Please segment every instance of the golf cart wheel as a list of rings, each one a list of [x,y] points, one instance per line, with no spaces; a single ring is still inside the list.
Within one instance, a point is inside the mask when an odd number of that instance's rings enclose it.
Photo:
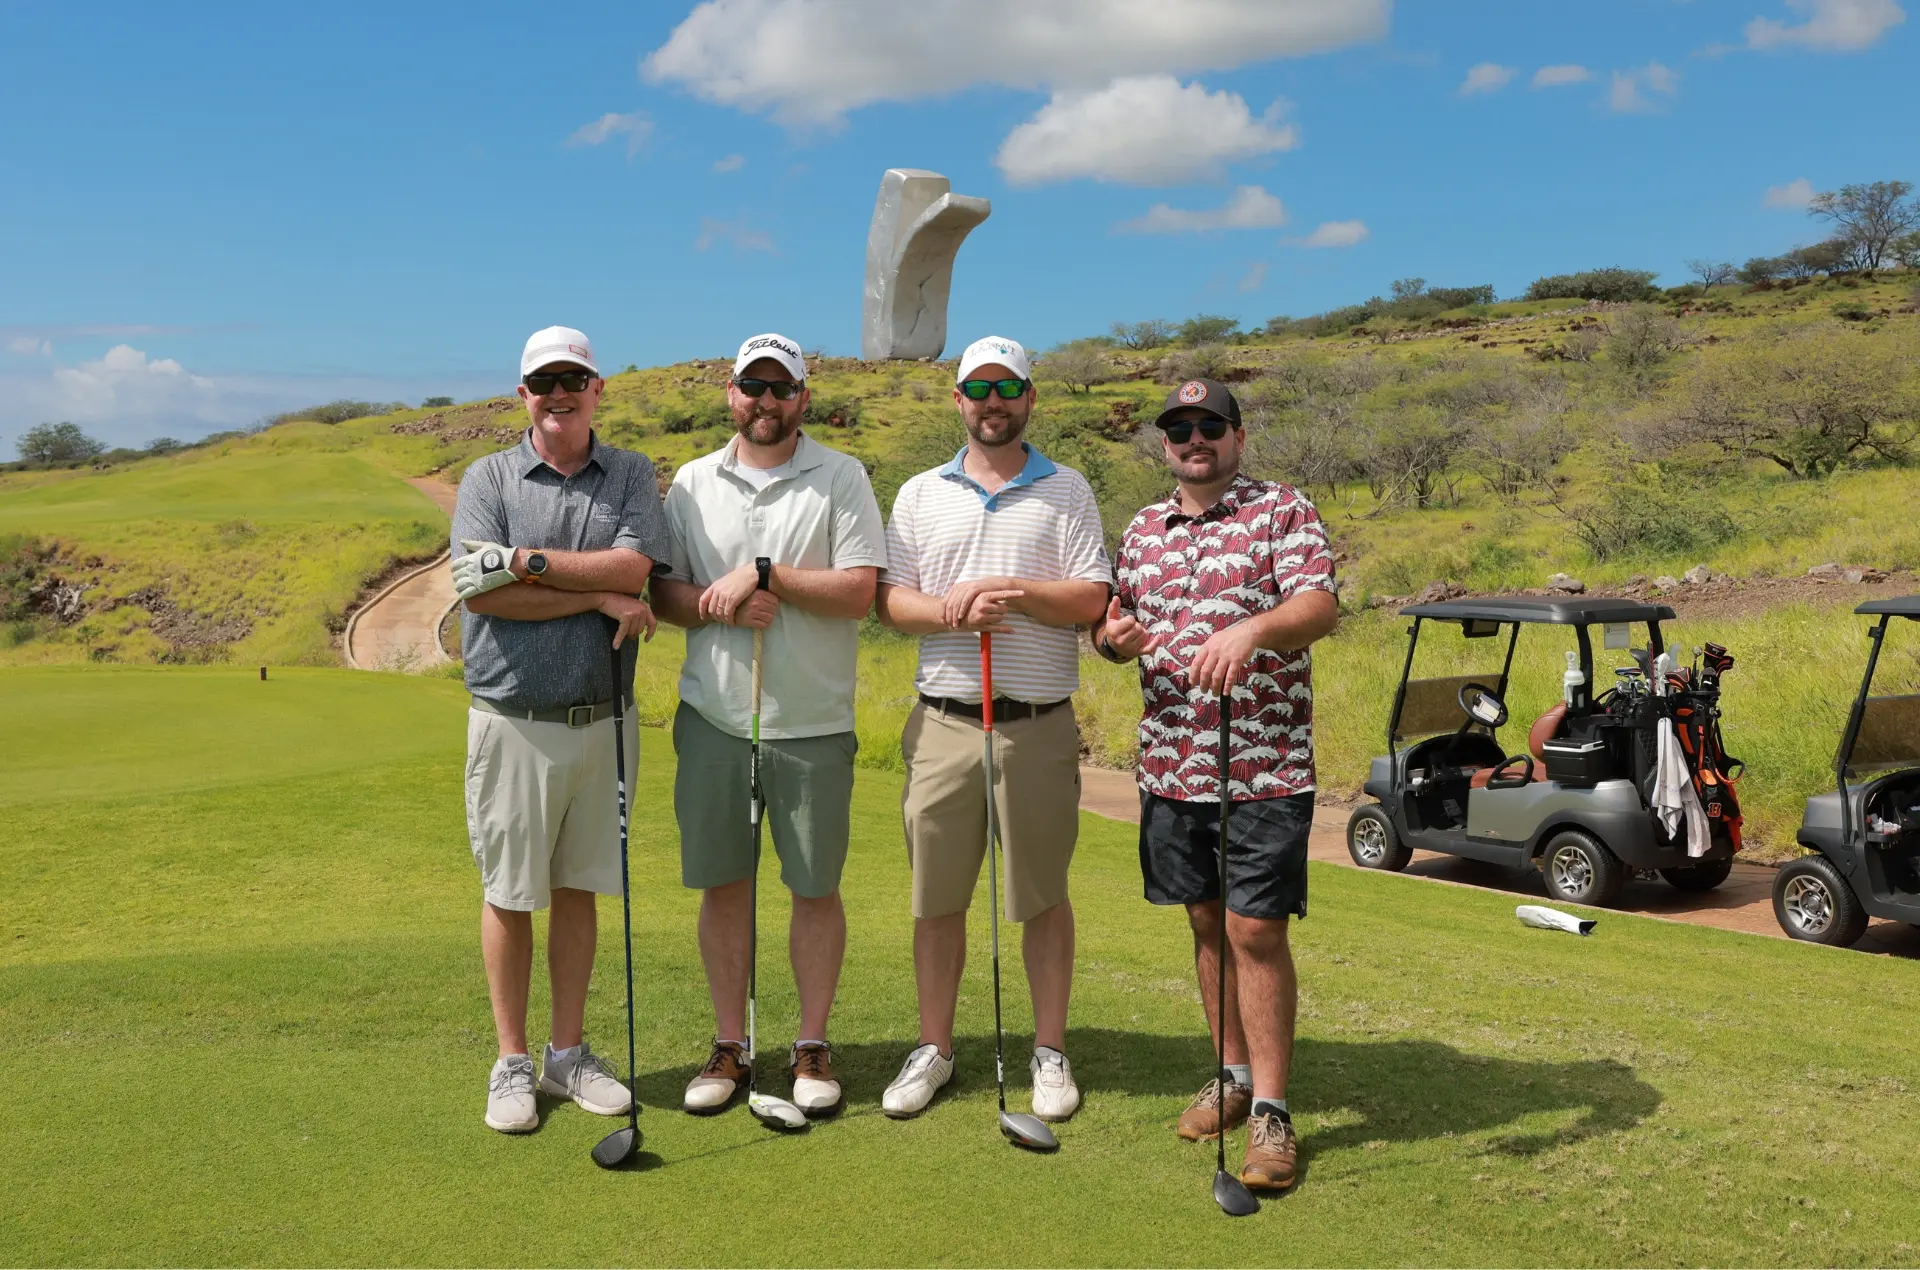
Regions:
[[[1358,868],[1397,871],[1404,869],[1411,859],[1412,849],[1402,844],[1389,816],[1380,804],[1369,804],[1356,809],[1349,821],[1347,840],[1350,856]]]
[[[1773,889],[1774,912],[1779,925],[1793,939],[1841,947],[1853,945],[1867,929],[1868,917],[1848,883],[1824,856],[1811,855],[1793,861],[1779,869]]]
[[[1592,906],[1608,906],[1617,899],[1626,881],[1626,871],[1620,860],[1605,846],[1587,834],[1576,830],[1564,830],[1548,840],[1542,852],[1541,865],[1548,893],[1559,902]]]
[[[1690,892],[1706,892],[1718,886],[1730,875],[1733,861],[1730,856],[1719,860],[1703,862],[1695,865],[1660,870],[1662,877],[1679,890]]]

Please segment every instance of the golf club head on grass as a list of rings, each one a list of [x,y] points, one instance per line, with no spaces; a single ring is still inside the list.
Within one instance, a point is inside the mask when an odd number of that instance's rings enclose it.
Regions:
[[[790,1101],[756,1092],[749,1096],[748,1107],[751,1114],[764,1125],[785,1132],[795,1132],[808,1128],[808,1121],[798,1107]]]
[[[1033,1151],[1050,1152],[1058,1149],[1058,1140],[1046,1124],[1033,1115],[1024,1113],[1002,1112],[998,1115],[1000,1131],[1014,1144]]]
[[[593,1161],[604,1169],[618,1168],[633,1158],[637,1153],[641,1138],[640,1130],[630,1125],[622,1127],[607,1135],[596,1144],[591,1153]]]
[[[1254,1214],[1260,1210],[1259,1202],[1239,1179],[1224,1170],[1216,1172],[1213,1185],[1213,1196],[1220,1209],[1227,1215],[1236,1217]]]

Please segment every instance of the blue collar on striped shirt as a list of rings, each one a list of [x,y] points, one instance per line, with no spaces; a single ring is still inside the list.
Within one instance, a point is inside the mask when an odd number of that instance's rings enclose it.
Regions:
[[[1058,472],[1057,466],[1031,445],[1022,442],[1022,448],[1026,455],[1026,461],[1021,471],[997,491],[989,492],[964,471],[964,461],[968,448],[963,445],[950,462],[935,470],[944,479],[961,481],[973,488],[989,511],[995,510],[996,501],[999,495],[1036,482]]]

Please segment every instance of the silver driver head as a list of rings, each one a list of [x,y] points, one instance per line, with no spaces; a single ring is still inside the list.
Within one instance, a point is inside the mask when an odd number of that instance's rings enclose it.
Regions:
[[[1004,1112],[999,1114],[999,1126],[1002,1133],[1014,1144],[1035,1151],[1050,1152],[1058,1149],[1058,1140],[1046,1124],[1031,1114]]]
[[[750,1113],[763,1124],[769,1127],[786,1132],[798,1131],[807,1127],[808,1123],[800,1109],[790,1101],[765,1094],[754,1093],[749,1096],[748,1105]]]
[[[1217,1171],[1214,1178],[1213,1191],[1214,1199],[1223,1212],[1230,1216],[1246,1216],[1258,1212],[1260,1208],[1259,1202],[1239,1179],[1224,1171]]]

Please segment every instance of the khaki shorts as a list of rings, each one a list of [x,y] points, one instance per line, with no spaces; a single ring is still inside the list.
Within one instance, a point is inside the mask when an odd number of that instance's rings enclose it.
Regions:
[[[534,722],[470,708],[465,797],[472,852],[481,872],[486,901],[501,910],[532,911],[547,907],[552,889],[574,889],[617,896],[621,890],[621,870],[613,720],[575,729],[562,722]],[[630,712],[626,719],[626,758],[629,801],[635,788],[639,743],[635,719]]]
[[[785,886],[802,897],[822,899],[838,890],[850,839],[850,811],[857,740],[852,731],[811,738],[761,740],[761,784],[766,801],[763,830],[770,832]],[[745,879],[753,875],[756,845],[750,819],[751,741],[721,731],[690,705],[680,704],[671,730],[678,759],[674,798],[680,832],[683,886],[692,889],[709,889]]]
[[[1003,856],[1004,914],[1008,921],[1023,922],[1068,899],[1067,876],[1077,838],[1079,791],[1079,733],[1070,703],[1038,717],[995,722],[995,799]],[[947,714],[919,702],[910,713],[901,742],[908,774],[902,798],[906,840],[912,872],[912,912],[916,918],[938,917],[968,909],[985,859],[986,827],[982,726],[978,720]]]

